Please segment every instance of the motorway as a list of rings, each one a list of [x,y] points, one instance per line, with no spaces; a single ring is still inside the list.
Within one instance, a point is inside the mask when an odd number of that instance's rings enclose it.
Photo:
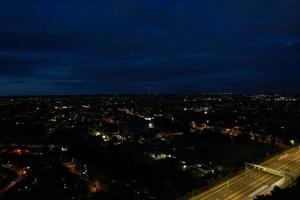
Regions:
[[[245,171],[234,177],[228,180],[223,182],[208,190],[192,197],[191,200],[249,200],[253,198],[258,195],[270,193],[270,191],[274,188],[275,184],[279,186],[284,187],[291,183],[291,180],[286,178],[265,172],[254,169],[246,169]],[[264,162],[258,165],[270,168],[279,171],[284,171],[296,178],[300,175],[300,147],[296,147],[291,149],[290,149],[280,155],[275,156]]]

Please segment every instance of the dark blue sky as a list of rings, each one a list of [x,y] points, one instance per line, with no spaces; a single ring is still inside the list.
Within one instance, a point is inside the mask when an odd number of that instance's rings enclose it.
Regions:
[[[119,93],[147,93],[147,88],[156,93],[226,92],[300,92],[300,0],[294,0],[107,0],[0,0],[0,95],[88,94]]]

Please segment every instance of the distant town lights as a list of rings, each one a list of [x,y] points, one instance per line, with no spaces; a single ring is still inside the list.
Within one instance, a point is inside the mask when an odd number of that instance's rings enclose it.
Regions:
[[[149,123],[148,126],[150,129],[153,129],[154,127],[153,123]]]
[[[154,118],[148,117],[143,118],[147,121],[150,121]]]
[[[293,145],[295,145],[295,140],[290,140],[290,144]]]
[[[63,152],[67,152],[68,150],[68,148],[66,147],[61,147],[61,151]]]

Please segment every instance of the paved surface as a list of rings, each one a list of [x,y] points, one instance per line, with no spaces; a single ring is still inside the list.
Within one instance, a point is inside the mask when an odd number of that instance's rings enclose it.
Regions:
[[[284,187],[288,185],[291,181],[290,179],[285,179],[282,177],[257,170],[258,169],[248,169],[240,174],[198,195],[194,196],[191,200],[249,200],[258,195],[269,193],[273,188],[275,184],[281,183],[280,186]],[[289,150],[280,155],[274,157],[259,165],[266,167],[271,168],[278,171],[285,171],[292,175],[292,176],[296,178],[300,175],[300,151],[298,146],[294,148]]]
[[[19,183],[25,179],[26,175],[27,174],[22,173],[24,172],[24,170],[15,168],[13,167],[7,169],[13,170],[16,174],[17,175],[16,179],[11,182],[4,188],[0,190],[0,194],[1,194],[9,190]]]

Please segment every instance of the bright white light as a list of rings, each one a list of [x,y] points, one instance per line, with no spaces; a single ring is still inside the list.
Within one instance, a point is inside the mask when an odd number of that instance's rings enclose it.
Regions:
[[[290,140],[290,144],[293,145],[295,144],[295,141],[294,140]]]
[[[94,136],[100,136],[101,135],[100,132],[96,132],[95,131]]]
[[[148,126],[150,129],[153,129],[154,127],[153,123],[149,123]]]

